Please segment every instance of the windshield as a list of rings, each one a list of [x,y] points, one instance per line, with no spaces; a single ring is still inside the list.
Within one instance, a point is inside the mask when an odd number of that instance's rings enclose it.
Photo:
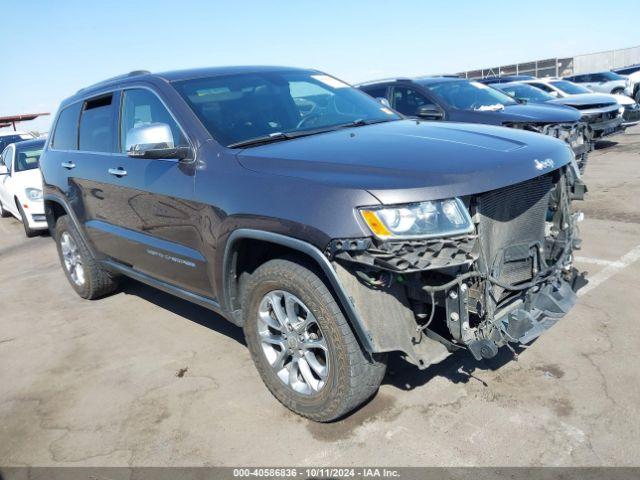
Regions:
[[[476,110],[480,111],[493,110],[502,110],[504,106],[518,104],[515,101],[505,94],[479,82],[462,81],[447,81],[435,83],[423,83],[423,86],[432,92],[451,107],[463,110]]]
[[[557,88],[566,93],[571,95],[575,94],[594,93],[585,87],[578,85],[568,81],[562,80],[557,81],[551,81],[550,83]]]
[[[511,84],[495,86],[508,95],[517,99],[535,103],[544,102],[555,99],[556,98],[537,88],[527,84]]]
[[[196,114],[213,137],[221,144],[229,146],[264,137],[283,138],[283,134],[292,134],[288,138],[304,132],[315,132],[331,130],[345,125],[374,123],[400,119],[399,115],[364,93],[330,76],[314,71],[286,71],[282,72],[263,72],[210,77],[174,82],[174,86]]]
[[[601,73],[602,76],[608,80],[614,81],[617,80],[623,80],[626,78],[625,77],[617,73],[609,71],[606,71]]]
[[[39,165],[39,159],[44,146],[44,141],[43,143],[21,147],[16,144],[16,149],[14,171],[17,172],[35,169],[37,169]]]

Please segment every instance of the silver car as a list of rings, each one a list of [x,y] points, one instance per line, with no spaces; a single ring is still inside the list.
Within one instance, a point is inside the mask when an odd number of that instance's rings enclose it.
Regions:
[[[595,73],[583,74],[565,77],[565,79],[588,88],[594,92],[616,94],[623,94],[630,84],[629,79],[626,77],[611,71],[604,71]]]

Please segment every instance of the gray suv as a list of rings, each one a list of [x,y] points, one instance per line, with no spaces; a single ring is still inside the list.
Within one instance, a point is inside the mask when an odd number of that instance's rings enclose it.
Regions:
[[[577,220],[571,203],[585,192],[570,148],[560,140],[525,131],[488,126],[409,120],[341,81],[320,71],[270,67],[233,67],[161,73],[134,72],[84,88],[62,103],[41,160],[47,221],[69,283],[82,298],[95,299],[115,291],[120,276],[128,276],[208,308],[244,329],[247,345],[263,381],[276,398],[294,412],[317,421],[330,421],[345,415],[374,395],[384,377],[387,352],[398,352],[421,370],[459,350],[467,350],[477,359],[493,357],[501,345],[529,343],[571,309],[580,277],[572,264],[572,251],[579,246]]]

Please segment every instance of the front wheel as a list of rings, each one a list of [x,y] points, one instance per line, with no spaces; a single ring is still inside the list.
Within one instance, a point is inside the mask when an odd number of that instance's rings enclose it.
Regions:
[[[11,214],[9,211],[5,210],[1,201],[0,202],[0,217],[5,218],[6,218],[12,215]]]
[[[30,228],[28,221],[27,215],[24,211],[21,205],[16,200],[16,204],[18,207],[21,218],[21,219],[26,237],[31,238],[35,236],[39,233],[38,230],[33,230],[35,229]]]
[[[319,276],[310,269],[293,260],[277,259],[266,262],[253,273],[244,290],[243,307],[245,318],[244,329],[246,340],[254,362],[263,381],[274,396],[285,406],[294,412],[315,421],[326,422],[339,418],[357,407],[376,393],[384,375],[386,366],[384,357],[369,358],[362,350],[333,296]]]

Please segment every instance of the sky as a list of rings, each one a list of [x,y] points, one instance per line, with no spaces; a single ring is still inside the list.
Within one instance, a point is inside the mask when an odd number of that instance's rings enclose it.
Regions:
[[[63,0],[0,0],[0,17],[5,25],[0,51],[0,116],[39,111],[51,112],[51,116],[20,124],[20,129],[46,132],[61,100],[85,86],[115,75],[141,69],[158,72],[185,68],[227,65],[281,65],[315,68],[332,74],[350,83],[392,76],[411,76],[435,73],[453,73],[466,70],[640,45],[640,28],[632,26],[638,10],[638,0],[523,1],[471,0],[442,1],[384,0],[234,0],[230,1],[154,0],[121,1]]]

